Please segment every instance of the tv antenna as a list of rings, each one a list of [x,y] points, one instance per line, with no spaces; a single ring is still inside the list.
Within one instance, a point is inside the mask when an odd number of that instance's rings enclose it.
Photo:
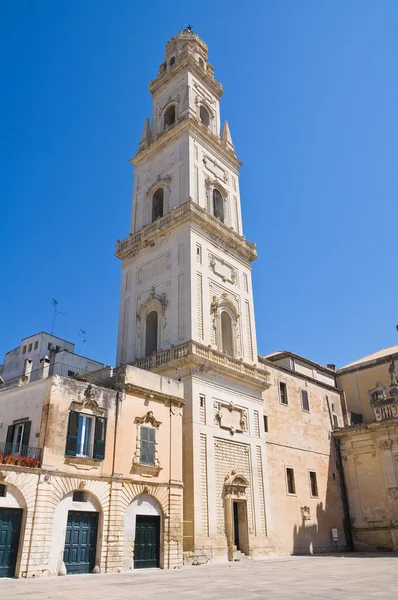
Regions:
[[[86,331],[82,329],[80,329],[79,334],[82,338],[82,356],[86,357],[86,341],[87,343]]]
[[[58,305],[58,300],[57,300],[54,298],[53,297],[51,303],[53,307],[53,318],[51,334],[53,335],[54,333],[55,324],[56,316],[57,314],[61,314],[66,315],[67,313],[62,312],[57,309]]]

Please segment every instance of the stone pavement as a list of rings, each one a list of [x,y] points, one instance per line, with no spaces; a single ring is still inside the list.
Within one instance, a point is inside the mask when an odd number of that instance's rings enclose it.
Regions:
[[[393,555],[372,557],[371,555],[349,554],[344,556],[288,557],[275,557],[259,560],[246,560],[241,563],[226,563],[183,568],[175,571],[150,570],[118,575],[77,575],[64,577],[22,580],[0,579],[0,599],[5,600],[69,600],[78,598],[83,600],[194,600],[199,598],[209,600],[305,600],[398,600],[398,557]]]

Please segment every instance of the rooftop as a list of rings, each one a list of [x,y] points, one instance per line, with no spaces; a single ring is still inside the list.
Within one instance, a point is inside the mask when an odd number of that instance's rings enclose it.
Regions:
[[[360,368],[366,365],[375,361],[382,362],[390,360],[391,355],[398,354],[398,344],[378,351],[368,355],[344,366],[338,369],[338,373],[346,369],[354,368],[356,367]]]

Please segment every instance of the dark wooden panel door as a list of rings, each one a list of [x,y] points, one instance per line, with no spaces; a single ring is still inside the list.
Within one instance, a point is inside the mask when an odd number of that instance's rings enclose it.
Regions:
[[[95,565],[97,539],[98,519],[98,513],[92,512],[69,511],[68,514],[64,554],[64,562],[68,574],[83,573],[91,573]]]
[[[136,526],[134,548],[134,568],[155,568],[159,567],[160,546],[160,516],[149,516],[137,515],[136,520]]]
[[[17,558],[22,518],[23,509],[16,509],[0,508],[0,577],[13,577],[15,574],[15,570]]]

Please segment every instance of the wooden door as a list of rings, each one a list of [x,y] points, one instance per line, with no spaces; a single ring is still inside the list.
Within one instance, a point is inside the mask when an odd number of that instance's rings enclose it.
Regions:
[[[160,546],[160,516],[152,516],[136,515],[136,526],[134,548],[134,568],[155,568],[159,567]]]
[[[69,511],[68,514],[64,553],[64,561],[66,568],[68,574],[83,573],[91,573],[95,565],[97,538],[98,520],[98,513],[92,512]]]
[[[13,577],[15,574],[15,570],[18,552],[23,509],[0,508],[0,577]]]

